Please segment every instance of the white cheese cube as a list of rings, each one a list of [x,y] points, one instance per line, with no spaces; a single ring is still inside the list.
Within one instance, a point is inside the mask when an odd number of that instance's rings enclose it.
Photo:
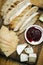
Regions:
[[[29,62],[35,62],[37,57],[37,56],[34,52],[33,54],[29,54]]]
[[[26,54],[23,54],[23,52],[20,56],[20,61],[23,62],[28,61],[28,57],[30,57]]]

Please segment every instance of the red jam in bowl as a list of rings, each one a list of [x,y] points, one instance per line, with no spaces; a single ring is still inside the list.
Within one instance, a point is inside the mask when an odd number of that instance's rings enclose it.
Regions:
[[[34,27],[30,27],[32,28],[29,28],[26,34],[27,39],[31,42],[34,41],[36,42],[40,40],[42,33],[40,30]]]

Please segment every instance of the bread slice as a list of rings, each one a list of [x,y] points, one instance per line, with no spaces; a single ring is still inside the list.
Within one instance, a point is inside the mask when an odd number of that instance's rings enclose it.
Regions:
[[[29,18],[29,15],[23,24],[20,28],[21,31],[26,25],[26,24],[30,24],[29,23],[35,16],[39,14],[39,13],[37,12],[33,13]]]
[[[27,7],[32,4],[27,0],[24,0],[21,2],[14,8],[9,12],[8,13],[5,17],[6,17],[4,20],[4,24],[6,25],[10,24],[12,20],[22,13],[26,7]]]
[[[25,13],[29,11],[31,7],[31,5],[29,6],[25,9],[24,10],[21,14],[11,21],[10,25],[8,26],[12,29],[14,29],[18,24],[19,22],[20,24],[21,20],[25,14]]]
[[[1,10],[1,12],[3,13],[3,17],[8,11],[9,10],[10,10],[16,6],[14,5],[16,5],[22,0],[7,0],[4,4]]]
[[[38,14],[32,18],[24,27],[17,32],[18,36],[19,35],[25,31],[29,26],[34,24],[38,19],[39,18],[39,14]]]
[[[27,18],[28,18],[34,13],[38,11],[38,7],[36,6],[35,6],[31,8],[26,12],[25,12],[23,17],[22,17],[20,21],[16,26],[14,29],[14,31],[18,31],[19,28],[23,25],[25,25],[23,23],[25,22]]]

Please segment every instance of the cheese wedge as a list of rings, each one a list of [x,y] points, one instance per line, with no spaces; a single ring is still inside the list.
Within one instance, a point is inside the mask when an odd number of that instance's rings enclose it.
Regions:
[[[30,45],[29,47],[25,48],[25,52],[28,54],[34,53],[33,49]]]
[[[26,43],[22,44],[21,44],[17,46],[17,52],[19,56],[23,51],[27,45]]]

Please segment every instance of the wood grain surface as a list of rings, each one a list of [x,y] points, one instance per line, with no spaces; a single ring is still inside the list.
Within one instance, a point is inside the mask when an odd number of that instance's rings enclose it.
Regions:
[[[42,47],[39,57],[37,64],[38,65],[43,65],[43,47]]]
[[[36,53],[37,51],[38,54],[38,60],[36,65],[43,65],[43,41],[41,45],[33,46],[33,47]],[[5,57],[0,56],[0,65],[25,65],[27,64],[23,64],[13,60],[4,58]],[[23,35],[25,34],[21,34],[19,37],[21,41],[20,42],[20,43],[24,43],[25,42],[24,39]],[[38,21],[34,24],[41,25],[39,26],[43,27],[43,23],[42,23],[39,21]],[[0,0],[0,10],[2,6],[5,0]],[[12,55],[11,56],[12,58]]]
[[[42,8],[43,8],[43,0],[30,0],[32,4],[36,5]]]
[[[5,58],[0,57],[0,65],[24,65],[20,63],[15,61],[10,60],[6,60]]]

